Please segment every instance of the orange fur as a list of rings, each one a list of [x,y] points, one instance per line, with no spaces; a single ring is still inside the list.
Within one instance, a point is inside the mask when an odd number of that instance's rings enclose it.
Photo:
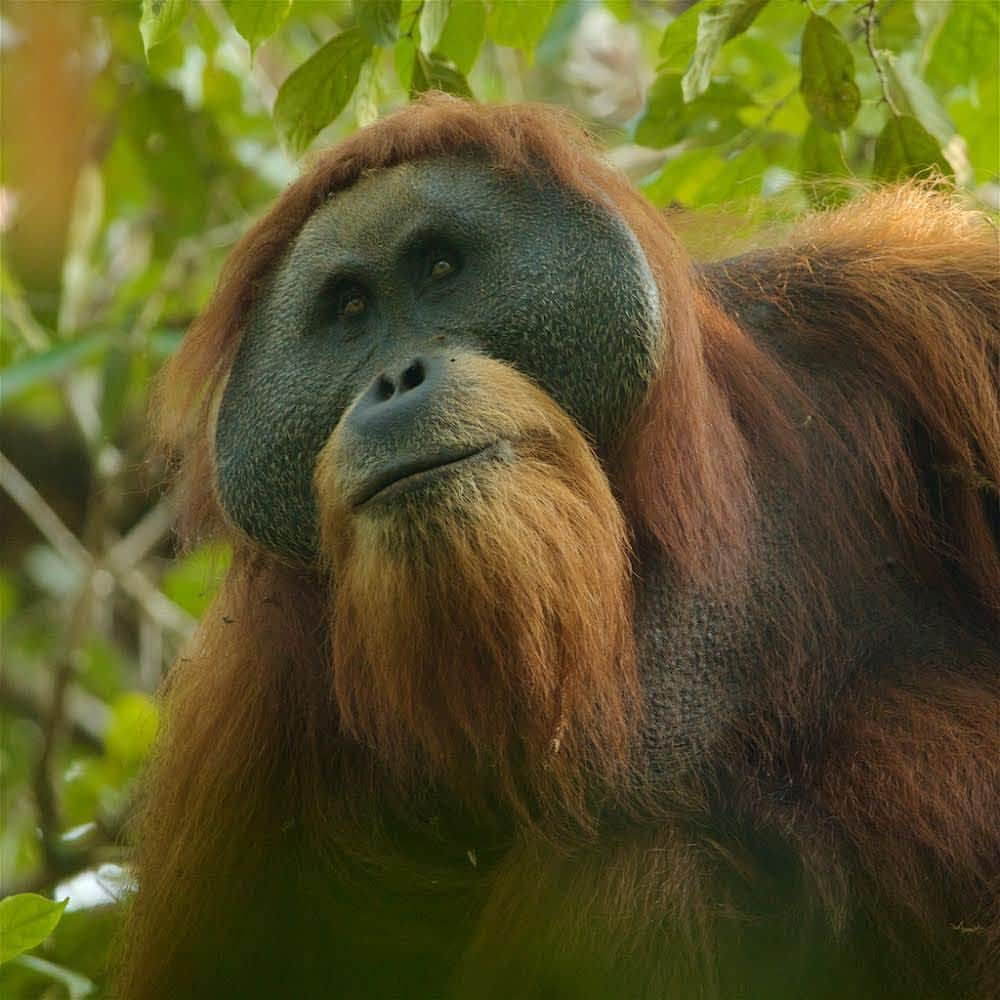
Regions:
[[[419,501],[411,514],[404,498],[390,509],[353,512],[344,497],[339,433],[335,432],[317,467],[324,547],[336,582],[331,619],[334,688],[343,731],[372,749],[390,775],[406,787],[435,776],[463,790],[467,802],[500,794],[529,819],[538,806],[560,805],[582,821],[588,816],[587,789],[614,787],[624,780],[638,713],[626,529],[604,473],[575,425],[547,395],[504,364],[482,358],[460,361],[453,374],[461,394],[452,402],[449,440],[480,440],[487,435],[514,443],[515,457],[494,460],[489,475],[467,475],[431,508]]]
[[[875,678],[847,670],[824,681],[815,666],[828,649],[848,648],[829,585],[831,563],[851,580],[870,581],[884,538],[903,552],[901,575],[937,595],[968,631],[993,635],[1000,626],[1000,553],[996,531],[1000,456],[997,233],[950,197],[913,185],[874,193],[857,205],[807,221],[761,263],[696,274],[662,220],[560,114],[541,108],[474,107],[438,95],[386,119],[322,155],[233,251],[214,298],[167,369],[159,392],[159,438],[179,465],[187,537],[225,529],[212,489],[210,412],[258,290],[312,210],[366,172],[418,158],[475,150],[503,171],[549,173],[563,186],[615,208],[638,238],[660,288],[664,334],[658,373],[619,453],[598,458],[560,410],[526,378],[488,359],[468,363],[467,404],[455,420],[503,426],[520,444],[519,461],[458,490],[439,519],[406,523],[348,509],[333,435],[318,468],[326,565],[311,571],[288,566],[241,538],[226,585],[167,686],[164,729],[139,823],[139,894],[131,912],[122,996],[195,995],[199,965],[232,947],[226,927],[254,907],[259,885],[299,884],[271,871],[279,846],[292,842],[310,858],[309,879],[348,885],[359,858],[377,892],[453,893],[460,903],[451,955],[477,998],[505,934],[516,949],[518,920],[540,935],[525,953],[597,962],[681,950],[674,974],[658,966],[644,987],[712,995],[714,949],[754,924],[732,884],[769,883],[740,845],[704,836],[709,819],[742,820],[792,846],[795,892],[820,903],[834,943],[861,910],[874,925],[911,925],[964,962],[979,940],[984,984],[998,973],[998,653],[971,643],[947,664],[905,659]],[[745,719],[699,777],[679,777],[668,801],[642,804],[654,829],[600,841],[603,805],[631,811],[629,769],[639,728],[628,543],[656,544],[680,586],[718,590],[737,606],[753,593],[768,478],[777,475],[803,509],[810,536],[789,541],[789,574],[758,608],[761,642]],[[397,825],[439,848],[423,782],[456,790],[508,853],[493,873],[411,863]],[[749,333],[758,309],[779,320],[786,338],[779,347]]]

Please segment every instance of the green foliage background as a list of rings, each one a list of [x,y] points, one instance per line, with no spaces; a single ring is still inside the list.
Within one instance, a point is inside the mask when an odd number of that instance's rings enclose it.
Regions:
[[[106,959],[128,884],[122,831],[132,787],[156,733],[155,689],[209,599],[228,558],[224,548],[209,547],[178,557],[171,546],[169,497],[160,495],[161,470],[148,462],[144,427],[153,377],[209,294],[226,251],[314,148],[335,141],[430,88],[488,101],[531,99],[569,105],[607,143],[610,156],[657,205],[674,209],[677,227],[698,253],[719,255],[761,226],[846,199],[863,182],[933,172],[946,176],[989,211],[1000,207],[1000,6],[993,0],[604,0],[77,0],[8,0],[0,6],[0,70],[3,74],[0,197],[2,338],[0,342],[0,625],[3,634],[0,685],[0,888],[0,994],[9,998],[103,996]]]

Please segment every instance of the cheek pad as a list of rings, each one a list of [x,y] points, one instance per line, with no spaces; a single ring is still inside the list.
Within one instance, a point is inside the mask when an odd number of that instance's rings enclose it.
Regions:
[[[226,516],[241,531],[268,548],[298,560],[310,561],[316,552],[317,524],[313,480],[315,461],[344,408],[333,392],[338,381],[318,359],[292,350],[293,344],[279,345],[278,349],[262,350],[251,330],[240,352],[219,404],[215,433],[216,478],[219,498]]]

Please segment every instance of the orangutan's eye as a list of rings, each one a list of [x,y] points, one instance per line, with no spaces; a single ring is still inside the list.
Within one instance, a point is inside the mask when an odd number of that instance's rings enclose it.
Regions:
[[[342,316],[347,317],[353,317],[358,316],[366,311],[368,303],[364,294],[358,288],[354,288],[345,291],[340,297],[339,302],[339,311]]]
[[[448,256],[438,256],[431,263],[429,274],[431,278],[437,279],[442,278],[454,272],[456,266]]]

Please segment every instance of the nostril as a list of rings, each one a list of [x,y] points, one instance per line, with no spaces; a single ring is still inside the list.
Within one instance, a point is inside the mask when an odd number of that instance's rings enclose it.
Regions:
[[[377,377],[374,388],[375,395],[378,401],[387,401],[395,394],[395,387],[392,381],[383,374]]]
[[[415,388],[424,382],[426,374],[423,362],[417,358],[403,373],[400,380],[401,388],[405,391]]]

